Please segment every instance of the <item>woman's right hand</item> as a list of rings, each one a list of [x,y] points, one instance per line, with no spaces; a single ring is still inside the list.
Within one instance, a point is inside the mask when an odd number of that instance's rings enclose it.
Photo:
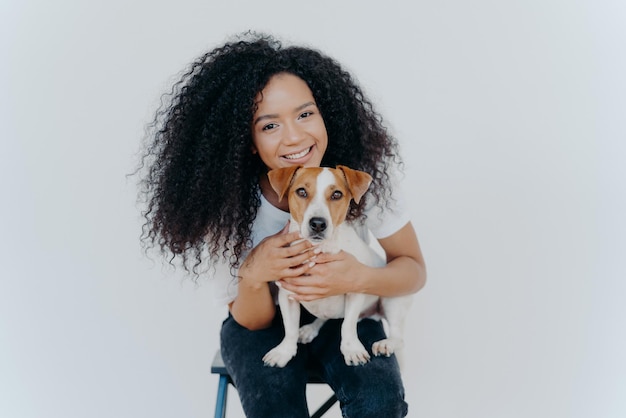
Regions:
[[[263,240],[251,251],[240,267],[239,274],[238,294],[234,301],[229,305],[230,311],[236,321],[241,325],[250,330],[264,329],[270,326],[275,315],[276,309],[268,282],[297,277],[308,272],[311,262],[316,254],[312,244],[306,240],[302,240],[298,232],[288,233],[288,225],[282,231]]]
[[[306,273],[310,268],[309,263],[315,258],[314,246],[308,241],[302,239],[299,232],[287,232],[288,224],[284,229],[274,235],[265,238],[249,253],[239,270],[239,275],[244,282],[260,284],[300,276]]]

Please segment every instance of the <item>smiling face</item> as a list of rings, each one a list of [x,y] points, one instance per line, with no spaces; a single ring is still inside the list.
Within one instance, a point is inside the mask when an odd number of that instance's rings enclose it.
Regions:
[[[257,109],[253,116],[252,132],[253,146],[253,152],[257,153],[268,169],[273,169],[300,165],[308,167],[316,167],[320,165],[328,144],[328,136],[322,116],[316,104],[311,91],[306,83],[297,76],[287,73],[280,73],[273,76],[257,97]]]

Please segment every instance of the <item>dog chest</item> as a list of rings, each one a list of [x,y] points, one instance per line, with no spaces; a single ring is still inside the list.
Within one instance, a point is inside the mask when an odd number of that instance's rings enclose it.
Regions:
[[[314,301],[306,302],[301,302],[304,307],[312,314],[317,317],[323,319],[328,319],[343,318],[345,314],[345,295],[337,295]]]

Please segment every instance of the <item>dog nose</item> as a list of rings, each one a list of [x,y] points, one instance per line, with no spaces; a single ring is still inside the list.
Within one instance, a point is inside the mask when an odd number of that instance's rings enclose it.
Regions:
[[[314,217],[310,219],[309,223],[311,230],[318,233],[323,232],[326,228],[327,227],[325,219],[320,217]]]

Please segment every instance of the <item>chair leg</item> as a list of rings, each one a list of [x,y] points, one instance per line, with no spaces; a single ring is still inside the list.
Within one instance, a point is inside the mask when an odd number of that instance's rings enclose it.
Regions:
[[[220,375],[218,386],[218,392],[217,396],[215,414],[215,418],[225,418],[226,414],[226,410],[228,390],[228,377],[225,375]]]
[[[335,394],[333,394],[312,416],[311,414],[311,418],[319,418],[323,416],[337,401],[337,398]]]

